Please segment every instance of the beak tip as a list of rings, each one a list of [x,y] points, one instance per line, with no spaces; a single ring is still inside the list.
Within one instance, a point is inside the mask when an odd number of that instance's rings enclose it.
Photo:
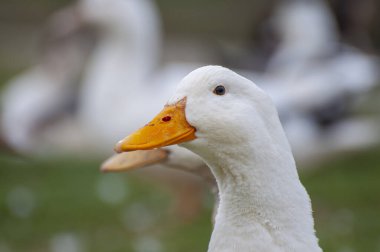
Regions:
[[[101,167],[100,170],[102,173],[107,173],[108,171],[107,167]]]
[[[110,169],[109,160],[110,159],[106,160],[102,165],[101,163],[100,170],[102,173],[107,173],[113,170],[112,169],[111,167]]]

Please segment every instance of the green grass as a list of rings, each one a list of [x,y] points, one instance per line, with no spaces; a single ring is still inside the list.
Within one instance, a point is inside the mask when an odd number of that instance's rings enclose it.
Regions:
[[[18,158],[3,154],[0,159],[0,246],[7,246],[15,252],[22,251],[51,251],[51,245],[57,238],[66,234],[79,238],[82,247],[87,251],[99,252],[118,251],[137,251],[135,247],[154,243],[159,239],[161,250],[151,251],[189,251],[206,251],[211,229],[210,219],[211,211],[206,203],[200,215],[190,222],[184,222],[172,213],[170,209],[171,201],[170,194],[166,188],[141,179],[136,173],[109,175],[101,174],[98,170],[99,162],[63,159],[38,161]],[[379,149],[362,153],[349,153],[334,161],[330,161],[326,164],[311,171],[303,173],[301,178],[312,198],[317,231],[321,245],[325,251],[380,251],[380,194],[380,160]],[[25,187],[32,192],[36,206],[29,217],[19,217],[12,212],[10,206],[11,192]],[[106,178],[109,183],[105,186],[111,186],[120,183],[124,189],[124,195],[112,204],[105,204],[98,196],[98,185]]]
[[[206,209],[190,224],[184,223],[170,212],[170,199],[167,189],[141,181],[134,174],[123,174],[111,175],[101,174],[98,169],[99,162],[94,161],[62,160],[38,161],[28,160],[2,155],[0,161],[0,252],[2,242],[15,251],[51,251],[50,246],[54,237],[59,234],[71,234],[81,238],[87,251],[101,252],[112,251],[133,251],[135,244],[143,237],[154,237],[164,242],[162,251],[200,251],[205,250],[211,230],[210,217],[210,210]],[[11,212],[9,200],[11,193],[16,188],[26,188],[34,194],[35,206],[30,217],[19,217]],[[109,177],[111,182],[117,178],[121,179],[128,192],[122,201],[111,204],[107,204],[101,201],[98,195],[98,184],[104,177]]]
[[[338,160],[332,161],[326,164],[318,170],[303,176],[303,181],[307,188],[312,198],[316,221],[316,229],[322,245],[326,251],[380,251],[380,200],[379,196],[380,188],[380,153],[379,149],[374,149],[364,153],[348,153],[344,155]]]

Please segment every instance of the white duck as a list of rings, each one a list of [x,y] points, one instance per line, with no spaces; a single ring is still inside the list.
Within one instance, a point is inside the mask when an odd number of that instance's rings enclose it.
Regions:
[[[322,106],[338,96],[351,95],[359,95],[367,91],[376,84],[378,77],[377,70],[378,66],[376,58],[339,42],[338,32],[332,14],[323,0],[290,1],[280,5],[273,19],[277,27],[281,42],[279,47],[271,58],[264,78],[267,84],[272,84],[273,89],[268,90],[275,100],[277,107],[287,106],[289,110],[305,112]]]
[[[307,162],[321,156],[326,148],[336,153],[348,147],[345,141],[336,142],[331,149],[330,132],[335,132],[337,128],[346,127],[352,120],[343,121],[342,117],[352,108],[353,104],[375,86],[379,77],[378,70],[378,58],[364,53],[356,49],[340,43],[338,36],[335,22],[331,13],[323,0],[301,1],[287,1],[280,5],[273,19],[279,32],[281,39],[280,45],[270,60],[265,74],[256,78],[263,84],[262,88],[270,94],[278,108],[281,119],[297,160]],[[376,129],[371,132],[372,136],[359,143],[356,147],[371,146],[375,139],[379,142],[379,136]],[[366,122],[361,124],[366,128],[376,128]],[[330,127],[324,127],[327,121]],[[310,146],[310,142],[316,143]]]
[[[38,63],[34,66],[9,81],[1,95],[1,101],[2,109],[1,120],[2,136],[13,149],[24,154],[38,153],[47,151],[47,149],[41,150],[40,147],[46,143],[42,140],[45,136],[46,130],[59,119],[72,112],[70,111],[75,95],[77,84],[80,79],[80,75],[82,67],[91,48],[91,44],[88,39],[87,33],[83,33],[84,29],[78,26],[78,16],[75,9],[71,6],[53,14],[47,25],[47,31],[44,38],[43,51]]]
[[[215,177],[219,188],[220,204],[208,251],[321,251],[315,234],[309,196],[299,180],[291,149],[281,126],[276,109],[270,98],[252,82],[225,68],[217,66],[206,66],[193,71],[180,82],[175,93],[163,110],[147,125],[119,142],[116,148],[117,152],[150,149],[173,144],[179,144],[197,154],[207,163]]]

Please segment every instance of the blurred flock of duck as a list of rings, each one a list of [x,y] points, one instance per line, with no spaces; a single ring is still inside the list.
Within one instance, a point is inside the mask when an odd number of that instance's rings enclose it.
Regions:
[[[1,96],[1,136],[7,146],[21,155],[41,157],[56,155],[93,155],[106,157],[112,154],[114,143],[146,123],[160,110],[172,93],[176,85],[186,74],[199,67],[208,64],[226,65],[243,76],[253,81],[270,95],[275,104],[297,162],[306,163],[321,161],[348,150],[359,150],[380,143],[380,135],[378,115],[365,115],[354,113],[358,106],[367,101],[380,82],[378,58],[373,52],[365,30],[361,29],[356,43],[346,43],[339,32],[335,18],[328,6],[323,0],[307,0],[279,1],[268,20],[266,34],[276,33],[276,44],[265,54],[256,54],[257,48],[236,48],[220,45],[216,48],[195,44],[199,50],[191,50],[189,45],[171,50],[164,38],[159,9],[153,0],[81,0],[54,14],[50,20],[39,62],[8,82]],[[200,158],[183,148],[173,146],[164,148],[169,150],[160,166],[171,167],[192,172],[210,181],[212,176]],[[164,54],[175,54],[175,50],[181,50],[182,54],[191,53],[190,60],[167,60]]]
[[[375,118],[350,116],[350,111],[367,97],[379,82],[377,57],[349,44],[345,44],[339,36],[336,23],[328,6],[322,0],[287,1],[279,2],[268,21],[279,37],[277,45],[259,68],[244,57],[238,59],[219,56],[212,48],[203,48],[190,58],[200,61],[164,61],[162,49],[164,44],[160,13],[154,2],[150,0],[107,1],[83,0],[57,13],[51,19],[39,63],[9,81],[2,95],[2,111],[1,116],[2,136],[7,144],[17,152],[29,155],[45,155],[82,152],[109,155],[116,140],[147,122],[171,94],[173,87],[186,74],[197,67],[207,64],[225,64],[249,79],[253,80],[270,94],[276,105],[297,160],[301,162],[310,162],[347,149],[366,147],[379,141],[378,130]],[[249,51],[244,55],[253,55]]]

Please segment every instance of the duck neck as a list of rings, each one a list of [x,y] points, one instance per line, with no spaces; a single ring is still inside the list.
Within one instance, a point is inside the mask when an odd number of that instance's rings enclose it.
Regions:
[[[240,151],[234,148],[222,150],[218,149],[217,155],[211,155],[205,158],[206,161],[212,169],[217,181],[220,195],[220,204],[216,218],[216,222],[210,243],[209,251],[252,251],[253,248],[257,251],[320,251],[314,229],[310,199],[306,191],[299,180],[294,161],[290,148],[272,147],[256,150],[249,146],[242,146]]]

